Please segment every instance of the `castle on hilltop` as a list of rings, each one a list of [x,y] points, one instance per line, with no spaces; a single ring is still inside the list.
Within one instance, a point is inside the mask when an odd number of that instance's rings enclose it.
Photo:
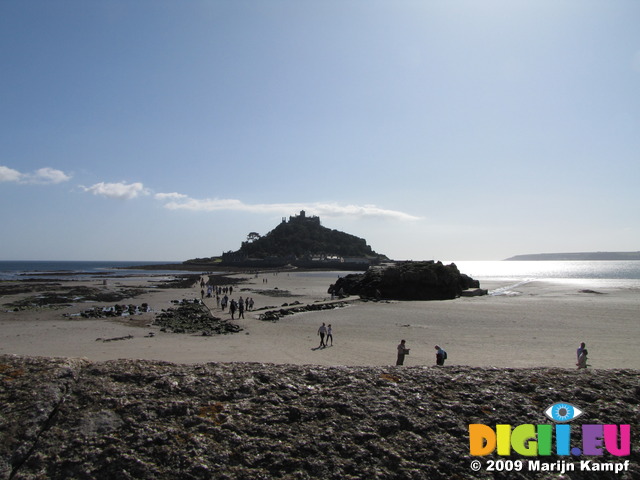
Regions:
[[[250,268],[293,266],[307,268],[328,268],[364,270],[371,265],[378,264],[383,256],[373,251],[365,239],[336,230],[329,229],[321,225],[320,218],[314,215],[309,216],[303,209],[299,214],[281,218],[282,222],[263,237],[254,231],[249,234],[239,250],[222,253],[220,265],[239,266]]]
[[[309,222],[315,224],[320,225],[320,217],[316,216],[307,217],[305,210],[301,210],[299,215],[290,216],[288,222],[287,222],[286,217],[282,217],[282,223],[299,223]]]

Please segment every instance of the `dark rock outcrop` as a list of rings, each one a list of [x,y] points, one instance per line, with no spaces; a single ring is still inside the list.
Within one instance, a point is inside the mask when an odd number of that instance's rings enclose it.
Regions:
[[[37,295],[27,297],[11,303],[5,303],[4,306],[10,307],[17,311],[37,307],[61,305],[66,305],[76,303],[80,301],[85,302],[100,302],[111,303],[126,299],[134,298],[147,292],[147,289],[137,288],[131,288],[119,289],[112,291],[105,291],[98,288],[79,286],[60,286],[56,284],[52,285],[39,287],[35,285],[31,287],[36,291],[40,291]],[[57,287],[55,292],[47,292],[42,290],[48,290]]]
[[[347,302],[323,302],[325,303],[305,304],[307,305],[296,306],[267,311],[259,315],[259,320],[264,321],[270,321],[274,322],[279,320],[285,316],[300,313],[315,311],[329,310],[337,308],[342,308],[346,306]]]
[[[153,324],[161,327],[161,331],[169,331],[175,333],[195,333],[200,332],[204,335],[235,333],[242,331],[239,326],[227,320],[213,316],[205,304],[196,299],[194,300],[183,300],[176,303],[177,307],[164,310],[156,316]]]
[[[0,478],[5,479],[223,479],[419,479],[454,478],[460,480],[480,478],[519,479],[640,479],[640,453],[637,448],[639,399],[638,370],[584,371],[557,369],[505,369],[458,367],[336,367],[248,364],[177,365],[161,362],[122,360],[99,363],[80,360],[0,356]],[[552,403],[569,402],[586,412],[572,423],[572,445],[581,445],[580,424],[631,424],[633,453],[627,457],[613,457],[607,453],[600,457],[534,457],[544,462],[591,460],[597,463],[631,461],[628,470],[620,473],[575,471],[559,477],[557,472],[503,471],[485,472],[489,460],[529,460],[518,455],[470,457],[468,427],[470,423],[519,425],[552,423],[542,414]],[[470,469],[471,460],[480,460],[484,467],[479,473]]]
[[[69,318],[79,317],[84,318],[107,318],[122,317],[138,315],[152,311],[147,303],[144,303],[140,306],[132,304],[124,305],[119,304],[109,307],[95,307],[83,311],[77,314],[63,314],[64,317]]]
[[[377,298],[407,300],[442,300],[460,297],[463,290],[471,288],[479,288],[479,282],[460,272],[455,264],[445,265],[440,262],[426,261],[424,262],[407,262],[370,268],[363,274],[353,274],[342,277],[329,289],[329,293],[352,295],[359,295],[365,298]]]

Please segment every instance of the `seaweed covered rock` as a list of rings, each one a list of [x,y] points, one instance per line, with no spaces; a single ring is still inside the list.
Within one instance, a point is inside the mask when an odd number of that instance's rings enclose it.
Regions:
[[[494,452],[478,458],[470,455],[469,424],[483,424],[495,429],[495,425],[552,424],[543,411],[558,401],[573,403],[585,413],[572,423],[572,445],[582,445],[581,424],[631,425],[633,447],[637,446],[639,392],[637,370],[494,369],[457,366],[437,367],[339,367],[237,363],[179,365],[166,362],[126,360],[98,362],[76,359],[35,358],[0,355],[0,478],[18,480],[116,479],[157,480],[337,479],[341,480],[404,479],[419,480],[442,479],[474,480],[479,479],[537,480],[542,479],[601,480],[630,480],[640,478],[640,452],[635,447],[628,456],[617,457],[606,451],[600,456],[564,456],[555,454],[531,458],[513,452],[507,458]],[[528,469],[488,472],[489,462],[520,461],[526,466],[529,458],[551,466],[563,461],[577,467],[565,475]],[[581,460],[593,465],[623,465],[629,461],[624,471],[580,471]],[[472,470],[472,461],[480,461],[481,471]]]
[[[174,333],[195,333],[200,332],[204,335],[235,333],[242,331],[241,327],[226,320],[213,316],[205,304],[197,300],[183,300],[177,303],[177,308],[171,308],[163,311],[157,315],[153,323],[161,327],[161,331],[170,331]]]
[[[328,310],[345,307],[348,304],[344,302],[328,302],[324,303],[319,303],[296,306],[289,308],[282,308],[275,310],[270,310],[259,315],[259,320],[264,321],[270,321],[274,322],[277,321],[285,316],[300,313],[315,311]]]
[[[349,295],[359,295],[365,298],[380,298],[404,300],[441,300],[457,298],[461,295],[463,290],[471,288],[479,288],[479,282],[460,272],[455,264],[445,265],[441,262],[427,261],[423,262],[407,262],[370,268],[363,274],[352,274],[341,278],[329,288],[329,293]]]

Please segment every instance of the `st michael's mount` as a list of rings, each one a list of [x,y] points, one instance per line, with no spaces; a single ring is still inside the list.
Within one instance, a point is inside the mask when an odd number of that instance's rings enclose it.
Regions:
[[[322,226],[319,216],[307,216],[304,210],[297,215],[282,219],[280,224],[263,236],[256,232],[250,232],[237,251],[224,252],[220,257],[198,258],[185,261],[184,265],[193,265],[246,268],[276,268],[290,265],[295,267],[346,270],[365,270],[370,266],[388,260],[387,256],[376,253],[367,243],[365,239],[343,232]]]

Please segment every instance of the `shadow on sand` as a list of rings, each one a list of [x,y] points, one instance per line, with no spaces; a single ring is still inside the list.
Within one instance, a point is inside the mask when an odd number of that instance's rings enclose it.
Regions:
[[[323,349],[332,347],[334,345],[328,345],[326,346],[322,345],[311,349],[312,351],[323,350]]]

